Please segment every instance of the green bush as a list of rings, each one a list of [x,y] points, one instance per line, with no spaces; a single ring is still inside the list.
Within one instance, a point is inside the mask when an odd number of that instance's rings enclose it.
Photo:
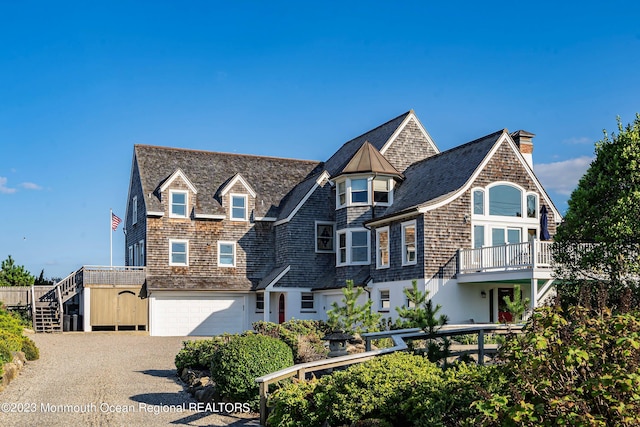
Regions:
[[[222,345],[230,341],[233,335],[221,335],[210,339],[198,340],[193,340],[183,341],[183,348],[179,351],[174,360],[178,373],[179,373],[185,368],[189,368],[199,370],[204,370],[209,369],[212,361],[213,355],[218,349]]]
[[[21,351],[25,354],[25,358],[29,361],[31,361],[39,359],[39,350],[35,344],[30,338],[26,337],[22,337],[22,344]]]
[[[0,308],[0,331],[7,331],[15,335],[21,336],[24,328],[20,320],[5,309]]]
[[[22,339],[21,335],[18,335],[5,330],[0,330],[0,342],[4,342],[7,348],[11,351],[21,351],[22,347]]]
[[[324,321],[310,320],[297,320],[293,319],[281,324],[261,321],[253,323],[253,329],[260,334],[280,339],[286,343],[291,349],[293,353],[295,363],[302,363],[310,361],[322,359],[326,357],[327,351],[321,338],[327,334],[329,329],[328,325]]]
[[[12,355],[12,351],[8,343],[2,340],[0,340],[0,371],[1,369],[3,364],[12,361],[13,356]],[[1,377],[1,372],[0,375]]]
[[[238,336],[219,348],[214,354],[211,366],[211,377],[216,383],[221,395],[232,401],[250,403],[255,408],[258,402],[258,385],[255,381],[255,378],[293,365],[293,357],[291,349],[282,341],[275,338],[257,334],[249,334],[242,336]]]
[[[504,365],[499,366],[510,386],[489,393],[486,400],[480,400],[473,405],[482,412],[477,424],[488,425],[548,426],[565,425],[614,426],[640,426],[640,316],[629,314],[612,315],[605,311],[602,316],[594,316],[588,310],[577,307],[564,314],[560,308],[544,307],[536,311],[527,326],[524,334],[508,339],[500,353]]]

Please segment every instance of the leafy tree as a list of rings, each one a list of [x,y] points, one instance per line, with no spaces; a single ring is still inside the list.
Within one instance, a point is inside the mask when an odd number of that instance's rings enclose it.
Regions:
[[[523,320],[523,316],[529,306],[530,298],[522,298],[521,286],[517,285],[514,285],[514,292],[513,301],[509,296],[505,296],[503,299],[507,308],[508,312],[512,314],[512,321],[515,323],[521,322]]]
[[[328,318],[328,325],[334,330],[340,330],[354,334],[359,334],[363,332],[377,331],[381,315],[371,311],[372,304],[372,300],[368,298],[364,305],[360,305],[358,302],[359,297],[363,294],[364,290],[359,287],[355,287],[353,280],[346,280],[346,287],[342,289],[343,294],[342,305],[334,302],[331,309],[327,312]]]
[[[10,254],[6,260],[2,261],[0,269],[0,286],[30,286],[34,284],[35,279],[23,266],[14,264],[15,263]]]
[[[606,308],[622,311],[639,303],[640,251],[640,134],[640,114],[636,114],[634,122],[624,127],[618,117],[618,133],[610,136],[605,130],[603,139],[596,143],[595,151],[596,157],[570,197],[568,209],[555,237],[556,243],[555,256],[558,263],[557,276],[567,280],[557,287],[563,305],[581,304],[601,311]]]

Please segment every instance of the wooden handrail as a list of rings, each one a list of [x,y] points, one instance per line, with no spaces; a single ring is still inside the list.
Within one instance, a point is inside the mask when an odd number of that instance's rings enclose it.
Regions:
[[[299,364],[256,378],[255,381],[259,384],[260,406],[260,425],[265,426],[268,414],[267,402],[268,396],[268,386],[284,379],[296,376],[299,380],[304,380],[306,373],[333,368],[342,367],[371,360],[375,357],[399,351],[403,351],[408,348],[405,339],[428,339],[427,333],[418,328],[400,330],[365,333],[361,335],[365,340],[367,352],[359,353]],[[483,364],[484,352],[484,332],[505,333],[513,332],[518,333],[522,330],[523,325],[505,325],[485,324],[459,327],[446,327],[434,333],[437,337],[464,335],[472,333],[478,333],[478,358],[479,364]],[[391,337],[394,345],[388,348],[371,350],[371,340]]]

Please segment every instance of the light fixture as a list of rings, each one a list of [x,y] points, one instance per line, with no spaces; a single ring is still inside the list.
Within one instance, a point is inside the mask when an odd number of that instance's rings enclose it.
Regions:
[[[465,214],[463,220],[463,221],[465,224],[468,223],[469,219],[469,215]]]
[[[480,296],[481,294],[481,298],[483,298],[483,299],[487,297],[486,291],[482,290]]]

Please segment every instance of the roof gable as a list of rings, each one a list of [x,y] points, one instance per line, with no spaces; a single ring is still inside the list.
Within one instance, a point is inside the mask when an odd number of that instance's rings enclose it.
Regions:
[[[164,192],[176,179],[180,178],[189,188],[194,194],[197,194],[197,189],[180,168],[179,168],[171,174],[162,184],[159,189],[160,192]]]
[[[237,173],[220,191],[220,195],[223,196],[227,194],[233,187],[238,182],[245,187],[247,191],[252,197],[256,198],[256,193],[253,189],[248,183],[242,176],[241,174]]]

